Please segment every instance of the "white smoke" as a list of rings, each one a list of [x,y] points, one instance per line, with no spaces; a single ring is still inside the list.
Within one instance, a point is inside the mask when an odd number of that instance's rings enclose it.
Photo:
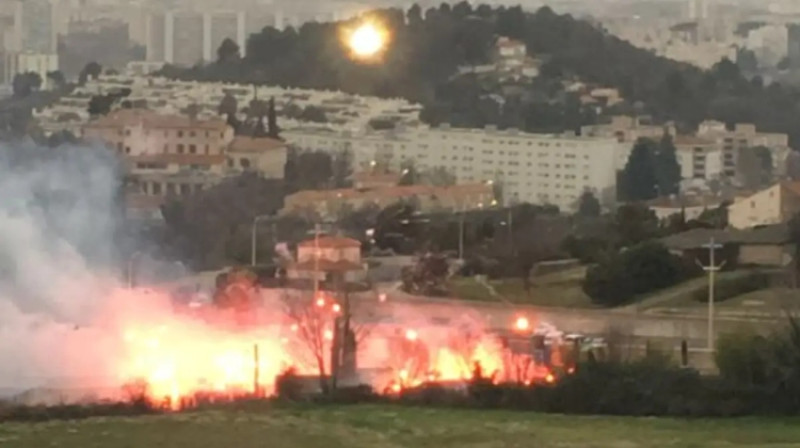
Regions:
[[[103,309],[110,291],[117,283],[114,237],[118,219],[117,199],[120,182],[116,158],[103,147],[73,146],[46,148],[28,144],[0,144],[0,396],[35,387],[70,387],[104,373],[99,365],[114,344],[95,329],[88,328]]]

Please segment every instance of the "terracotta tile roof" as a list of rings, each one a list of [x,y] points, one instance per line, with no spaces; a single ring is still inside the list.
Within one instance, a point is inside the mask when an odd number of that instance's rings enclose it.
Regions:
[[[218,165],[226,163],[226,156],[222,154],[215,155],[195,154],[147,154],[149,155],[133,156],[126,157],[130,163],[159,163],[168,164],[191,165]]]
[[[127,126],[135,126],[140,125],[146,128],[153,129],[189,129],[219,131],[225,131],[228,127],[227,123],[223,120],[219,119],[203,120],[193,119],[187,116],[173,115],[160,115],[153,111],[142,109],[120,109],[111,112],[107,115],[99,118],[85,125],[87,129],[98,128],[119,128]]]
[[[787,181],[781,183],[782,188],[787,191],[797,196],[800,196],[800,181]]]
[[[241,136],[236,136],[231,143],[229,147],[230,151],[242,153],[257,153],[265,151],[276,150],[286,148],[286,143],[280,140],[266,137],[260,138]]]
[[[314,247],[317,245],[321,248],[337,248],[360,247],[361,243],[357,240],[344,237],[324,236],[320,236],[315,243],[314,238],[300,242],[298,246],[303,248]]]
[[[397,198],[429,195],[434,196],[461,196],[479,194],[492,195],[493,191],[492,186],[482,183],[474,183],[472,184],[462,184],[442,187],[426,185],[414,185],[387,187],[368,189],[309,190],[297,192],[287,197],[287,201],[311,202],[328,200],[338,198],[344,199],[349,198],[368,198],[372,197]]]

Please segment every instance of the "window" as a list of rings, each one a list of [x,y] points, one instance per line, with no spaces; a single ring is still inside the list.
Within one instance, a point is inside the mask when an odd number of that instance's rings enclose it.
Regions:
[[[131,153],[131,149],[130,146],[126,146],[125,148],[125,152],[126,154],[130,154]]]
[[[178,135],[179,138],[183,137],[183,131],[178,131],[177,135]]]
[[[195,131],[190,131],[190,132],[189,136],[191,137],[195,137],[196,135]]]
[[[180,194],[182,195],[186,195],[190,194],[190,186],[187,184],[181,184],[180,187]]]
[[[177,147],[177,153],[179,154],[183,154],[184,152],[184,145],[182,144],[178,144]]]
[[[205,137],[208,138],[210,135],[209,131],[206,131],[205,133]]]
[[[154,195],[160,195],[162,191],[161,184],[159,183],[154,182],[152,185],[152,191]]]
[[[189,153],[191,154],[195,154],[196,152],[196,145],[194,144],[190,144],[189,147]]]
[[[210,147],[207,143],[205,146],[205,154],[209,154],[209,151]]]
[[[128,136],[132,135],[131,134],[131,133],[130,129],[126,129],[125,131],[125,135]]]

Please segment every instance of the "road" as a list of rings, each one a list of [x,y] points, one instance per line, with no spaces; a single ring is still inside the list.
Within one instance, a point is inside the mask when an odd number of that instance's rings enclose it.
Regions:
[[[639,313],[635,309],[601,310],[541,307],[489,302],[481,302],[413,296],[395,290],[388,293],[386,302],[378,305],[377,312],[380,317],[387,318],[397,317],[406,321],[408,316],[422,316],[433,321],[445,322],[463,316],[472,316],[484,320],[491,329],[501,332],[510,330],[517,317],[525,315],[532,323],[548,322],[563,331],[594,335],[605,335],[612,333],[637,340],[660,340],[675,341],[688,340],[691,346],[704,347],[708,336],[707,315],[694,313],[661,315]],[[715,335],[749,327],[762,332],[773,331],[780,319],[772,316],[744,317],[718,316],[715,320]]]

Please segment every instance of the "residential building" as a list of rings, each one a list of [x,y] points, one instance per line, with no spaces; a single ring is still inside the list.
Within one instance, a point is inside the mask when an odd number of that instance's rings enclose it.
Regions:
[[[800,182],[781,182],[748,196],[736,199],[728,208],[728,223],[732,228],[740,229],[786,222],[794,216],[800,209]]]
[[[699,228],[666,237],[660,241],[673,253],[693,258],[706,258],[708,251],[707,245],[712,240],[722,246],[719,250],[717,256],[717,262],[725,261],[730,268],[738,267],[787,268],[792,266],[792,261],[796,253],[795,244],[792,240],[791,234],[786,223],[779,223],[746,230],[714,229],[707,229]]]
[[[10,50],[18,52],[29,52],[39,54],[55,54],[57,50],[57,37],[54,24],[54,11],[52,2],[48,0],[16,0],[14,4],[14,19],[13,42]]]
[[[203,14],[190,11],[181,11],[177,12],[169,12],[167,15],[166,33],[172,32],[172,46],[165,47],[165,57],[167,62],[185,66],[192,66],[205,60],[206,38],[206,20]]]
[[[361,258],[361,243],[355,239],[333,236],[322,235],[318,237],[303,241],[298,244],[296,261],[287,270],[288,278],[295,278],[316,279],[320,281],[332,280],[334,276],[343,275],[346,281],[355,281],[363,278],[366,270]]]
[[[464,211],[493,206],[496,202],[493,186],[485,182],[447,186],[414,185],[367,188],[357,188],[330,190],[315,190],[301,191],[288,196],[284,200],[283,214],[307,214],[327,218],[335,217],[345,210],[357,210],[367,206],[375,206],[383,208],[401,201],[408,201],[414,203],[417,209],[422,212],[443,211]]]
[[[114,148],[121,154],[132,157],[150,155],[203,155],[207,156],[224,155],[227,147],[233,139],[233,129],[220,119],[202,120],[176,115],[168,116],[142,109],[119,109],[84,126],[83,136],[88,139],[100,140]]]
[[[385,172],[362,171],[353,174],[351,177],[353,182],[353,187],[357,189],[368,189],[385,188],[397,186],[400,182],[403,175],[399,173]]]
[[[655,140],[659,140],[663,137],[665,133],[674,136],[676,133],[674,124],[670,123],[663,125],[652,124],[652,119],[648,116],[636,116],[619,115],[610,117],[610,122],[603,124],[586,125],[581,127],[581,135],[588,137],[616,138],[620,142],[627,142],[632,144],[641,138],[649,138]]]
[[[686,195],[682,196],[661,197],[647,202],[646,204],[651,211],[653,211],[659,220],[667,219],[673,216],[682,214],[685,221],[697,220],[704,212],[718,208],[725,202],[723,198],[719,196],[707,195]]]
[[[10,52],[5,55],[3,67],[3,81],[8,84],[12,83],[14,78],[17,74],[21,74],[31,72],[38,74],[42,81],[41,89],[48,89],[52,87],[51,82],[47,75],[48,73],[59,69],[58,54],[44,54],[25,52]]]
[[[722,173],[722,154],[717,144],[713,141],[693,136],[679,135],[674,138],[674,145],[676,149],[676,157],[681,168],[681,175],[682,179],[701,179],[708,180],[720,177]]]
[[[733,129],[728,129],[723,122],[709,120],[700,123],[696,136],[714,141],[722,152],[722,167],[724,175],[731,178],[735,176],[740,151],[745,148],[763,146],[770,150],[773,163],[773,172],[779,177],[785,170],[785,162],[791,149],[789,147],[789,139],[787,134],[758,132],[754,124],[736,124]]]
[[[191,10],[174,10],[164,13],[154,13],[147,16],[145,28],[147,61],[162,62],[181,65],[193,65],[199,62],[214,61],[217,57],[217,51],[223,41],[229,38],[237,43],[243,56],[246,48],[247,27],[245,13],[241,11],[219,11],[202,13]]]
[[[227,159],[228,167],[232,169],[252,170],[267,178],[278,179],[283,179],[287,156],[287,147],[285,143],[279,140],[270,138],[259,138],[240,136],[235,136],[227,149]]]
[[[246,49],[246,36],[245,13],[240,11],[219,11],[211,13],[205,14],[204,44],[204,61],[211,61],[216,60],[217,56],[217,51],[225,39],[230,39],[236,43],[240,49],[240,53],[243,57]]]
[[[573,210],[584,191],[593,191],[605,206],[612,206],[616,199],[616,172],[623,168],[631,147],[613,138],[590,138],[571,135],[531,134],[515,130],[477,129],[456,129],[445,126],[437,128],[398,129],[386,132],[341,133],[299,129],[285,131],[281,134],[289,144],[303,150],[349,151],[352,155],[355,169],[367,169],[377,165],[398,173],[406,163],[412,163],[421,171],[437,168],[446,169],[456,177],[458,183],[493,181],[502,184],[504,202],[508,204],[519,202],[556,205],[563,210]]]

